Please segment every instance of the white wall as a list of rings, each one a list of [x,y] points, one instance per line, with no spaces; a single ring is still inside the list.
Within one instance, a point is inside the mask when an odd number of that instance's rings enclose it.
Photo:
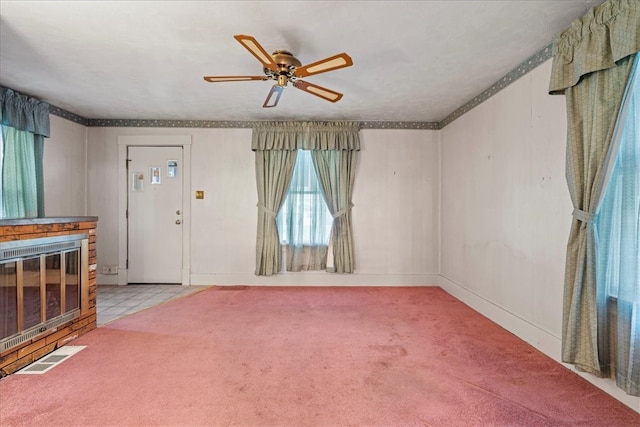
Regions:
[[[434,284],[422,281],[423,276],[439,274],[439,147],[437,131],[413,130],[360,130],[362,146],[354,189],[354,204],[353,215],[358,272],[389,278],[396,277],[401,283],[416,284]]]
[[[85,126],[52,115],[50,116],[51,138],[45,138],[43,167],[44,171],[45,210],[46,216],[86,216],[87,184],[86,178],[87,130]]]
[[[327,285],[334,284],[369,285],[432,285],[438,272],[439,153],[437,132],[421,130],[362,130],[361,135],[362,146],[354,190],[353,218],[356,247],[356,275],[338,275],[321,272],[284,273],[268,278],[254,276],[257,208],[257,194],[255,184],[254,153],[250,150],[251,129],[100,128],[89,128],[88,177],[89,192],[88,214],[100,216],[98,227],[98,267],[118,264],[118,135],[191,135],[191,279],[191,284],[262,284],[266,285],[299,284]],[[99,275],[99,284],[118,283],[114,277]],[[196,200],[193,196],[196,190],[205,190],[205,200]]]
[[[447,291],[558,361],[560,357],[565,250],[571,221],[572,208],[564,175],[566,126],[565,97],[547,95],[552,61],[548,61],[452,123],[441,131],[442,151],[442,219],[441,286]],[[610,380],[600,380],[591,375],[584,376],[637,411],[640,406],[640,399],[627,396]]]

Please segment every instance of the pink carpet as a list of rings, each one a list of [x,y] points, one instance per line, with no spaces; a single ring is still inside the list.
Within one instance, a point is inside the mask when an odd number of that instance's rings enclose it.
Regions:
[[[640,415],[482,316],[438,288],[365,288],[251,287],[228,290],[214,287],[123,318],[93,331],[69,343],[88,347],[43,375],[12,375],[0,380],[0,426],[231,426],[639,426]]]

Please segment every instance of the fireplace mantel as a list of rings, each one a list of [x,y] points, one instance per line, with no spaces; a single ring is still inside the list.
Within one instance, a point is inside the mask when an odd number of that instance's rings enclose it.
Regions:
[[[84,222],[97,222],[99,217],[93,216],[71,216],[67,217],[42,217],[26,218],[4,219],[0,219],[0,236],[4,235],[4,232],[9,231],[4,227],[7,227],[37,225],[41,225],[45,226],[57,224],[76,224]],[[0,240],[1,243],[4,240]]]
[[[72,240],[76,237],[84,241],[81,258],[82,277],[80,291],[82,296],[79,308],[72,319],[63,318],[53,323],[53,327],[43,327],[41,333],[37,332],[25,339],[19,339],[17,344],[5,349],[0,349],[0,377],[10,374],[18,370],[96,327],[96,297],[97,293],[96,270],[96,229],[98,217],[90,216],[58,217],[7,219],[0,220],[0,250],[27,245],[32,241],[34,245],[39,242],[48,242],[58,240]],[[37,257],[40,255],[30,253],[29,258]],[[22,261],[17,261],[13,264],[20,266]],[[43,261],[46,255],[42,255]]]

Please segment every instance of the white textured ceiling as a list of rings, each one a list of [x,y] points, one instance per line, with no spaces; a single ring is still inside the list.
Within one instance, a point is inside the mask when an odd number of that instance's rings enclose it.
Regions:
[[[239,121],[282,120],[330,120],[439,122],[554,40],[553,35],[603,0],[501,1],[166,1],[0,1],[0,85],[28,94],[86,118]],[[252,35],[269,52],[279,49],[290,50],[304,65],[344,51],[352,57],[354,66],[304,78],[310,82],[345,94],[343,99],[334,104],[288,86],[276,108],[261,108],[273,81],[206,83],[204,75],[262,75],[262,65],[232,36],[236,34]]]

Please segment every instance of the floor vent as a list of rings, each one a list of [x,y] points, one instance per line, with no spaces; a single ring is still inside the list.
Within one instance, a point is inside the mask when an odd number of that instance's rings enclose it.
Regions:
[[[87,346],[64,346],[60,348],[29,365],[14,373],[16,374],[43,374],[85,348]]]

